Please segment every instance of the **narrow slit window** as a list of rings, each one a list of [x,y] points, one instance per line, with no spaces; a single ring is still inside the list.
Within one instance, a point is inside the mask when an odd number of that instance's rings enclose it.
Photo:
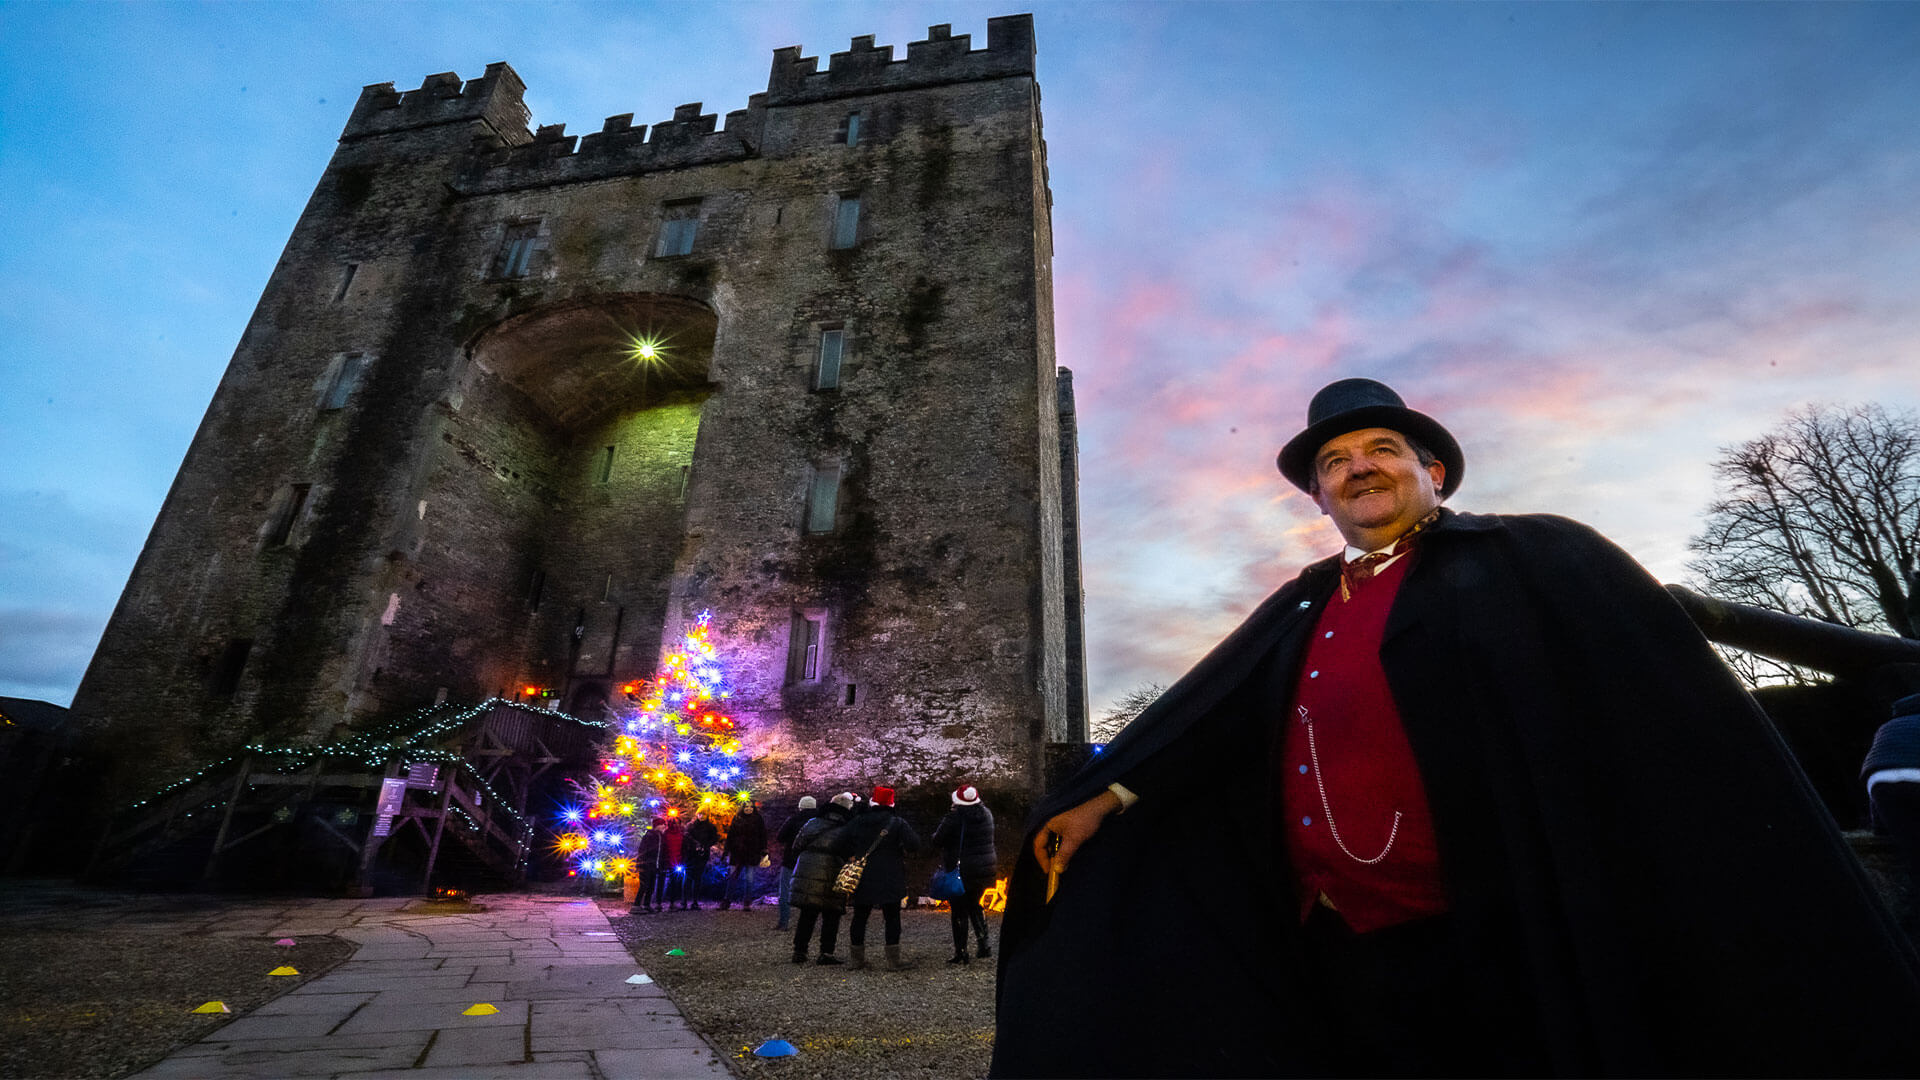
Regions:
[[[253,644],[251,639],[230,639],[225,645],[209,671],[208,690],[216,697],[231,698],[236,692]]]
[[[859,194],[842,194],[836,204],[832,245],[833,249],[850,249],[856,247],[858,240],[861,209],[861,200]]]
[[[686,255],[692,253],[699,223],[700,200],[689,200],[665,204],[663,212],[663,220],[656,255],[661,257]]]
[[[504,279],[518,279],[528,276],[538,237],[539,221],[513,222],[507,226],[500,251],[497,257],[494,277]]]
[[[535,610],[539,608],[543,595],[546,576],[543,569],[535,569],[531,576],[527,595],[529,610]]]
[[[856,688],[855,684],[850,683],[846,685],[845,700],[845,705],[852,706],[856,704]]]
[[[826,390],[838,388],[841,365],[844,347],[844,329],[837,327],[822,329],[820,334],[813,386],[814,390]]]
[[[808,491],[806,522],[806,532],[816,534],[832,532],[834,526],[841,475],[839,465],[814,467]]]
[[[311,484],[294,484],[284,488],[276,500],[277,506],[267,538],[267,547],[282,547],[288,543],[310,493]]]
[[[322,411],[331,411],[344,408],[360,384],[368,362],[367,357],[358,353],[349,353],[338,359],[320,406]]]
[[[615,446],[605,446],[599,470],[599,484],[609,484],[611,479],[616,448]]]
[[[823,669],[824,631],[825,614],[796,612],[792,617],[787,676],[786,683],[790,685],[807,682],[817,682],[821,677]]]
[[[336,304],[344,301],[347,296],[357,272],[357,263],[348,263],[344,265],[340,280],[332,300]]]
[[[861,116],[860,112],[854,112],[847,115],[845,125],[845,145],[850,146],[857,146],[860,140]]]

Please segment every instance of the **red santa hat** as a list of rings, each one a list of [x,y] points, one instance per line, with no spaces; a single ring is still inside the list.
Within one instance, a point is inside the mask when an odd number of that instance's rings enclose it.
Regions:
[[[952,792],[952,803],[956,806],[969,806],[976,805],[980,802],[979,793],[973,785],[963,783]]]
[[[870,800],[872,804],[879,806],[893,807],[895,803],[895,790],[890,787],[876,785],[872,789]]]

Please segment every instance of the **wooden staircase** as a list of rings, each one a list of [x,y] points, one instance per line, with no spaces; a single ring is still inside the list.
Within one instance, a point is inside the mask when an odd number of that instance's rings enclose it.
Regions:
[[[436,884],[467,889],[521,885],[526,879],[546,795],[564,778],[591,769],[603,725],[495,698],[476,706],[436,705],[380,732],[321,746],[273,751],[254,747],[132,807],[113,818],[97,846],[87,877],[130,885],[181,886],[219,884],[358,894],[430,892]]]

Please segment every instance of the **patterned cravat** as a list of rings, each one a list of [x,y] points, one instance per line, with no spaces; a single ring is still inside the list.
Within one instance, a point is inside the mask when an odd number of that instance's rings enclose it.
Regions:
[[[1341,601],[1350,601],[1353,588],[1371,579],[1377,572],[1380,566],[1398,555],[1405,554],[1413,549],[1417,535],[1439,518],[1441,512],[1437,508],[1413,526],[1388,549],[1371,553],[1341,564]]]
[[[1376,572],[1378,567],[1393,557],[1394,551],[1382,551],[1368,554],[1345,564],[1345,568],[1350,581],[1355,585],[1369,580]]]

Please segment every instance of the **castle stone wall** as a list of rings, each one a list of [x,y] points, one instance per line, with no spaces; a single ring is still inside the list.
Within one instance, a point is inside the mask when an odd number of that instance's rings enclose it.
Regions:
[[[1054,368],[1048,192],[1030,18],[991,19],[986,49],[937,26],[900,61],[865,37],[821,66],[795,49],[776,52],[767,90],[720,122],[693,103],[648,128],[620,115],[583,139],[554,124],[529,131],[519,75],[502,63],[471,82],[440,74],[404,94],[383,83],[365,90],[239,345],[73,707],[81,721],[141,740],[126,782],[163,781],[251,740],[315,741],[433,701],[548,691],[584,712],[619,683],[647,676],[697,612],[712,610],[715,641],[735,676],[734,705],[771,796],[893,783],[928,809],[961,777],[994,791],[1011,825],[1041,781],[1045,743],[1084,731],[1077,547],[1073,511],[1071,389]],[[809,492],[822,469],[841,477],[831,529],[808,530]],[[823,628],[818,669],[802,678],[788,645],[811,619]],[[824,330],[844,335],[837,387],[813,386]],[[842,201],[859,199],[857,243],[832,245]],[[663,237],[697,220],[690,252],[664,254]],[[361,374],[338,408],[324,407],[346,368]],[[281,512],[299,488],[305,501],[284,530]]]

